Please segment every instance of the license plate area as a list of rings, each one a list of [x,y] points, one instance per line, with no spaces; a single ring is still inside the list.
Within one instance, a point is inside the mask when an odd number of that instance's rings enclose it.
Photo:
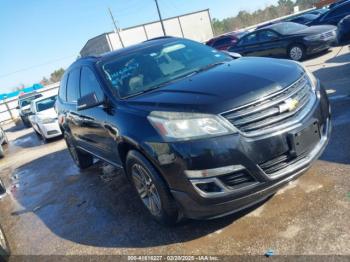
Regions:
[[[291,146],[290,154],[293,156],[298,156],[302,154],[311,150],[320,140],[321,136],[320,137],[320,132],[319,125],[317,121],[314,121],[305,128],[296,132],[292,132],[289,134],[290,148]]]

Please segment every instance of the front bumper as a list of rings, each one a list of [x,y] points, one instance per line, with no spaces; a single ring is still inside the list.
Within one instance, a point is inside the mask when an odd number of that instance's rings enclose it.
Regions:
[[[307,48],[306,52],[308,56],[309,55],[319,53],[330,48],[331,47],[338,42],[336,37],[332,37],[331,39],[319,41],[307,42]]]
[[[53,123],[43,124],[40,125],[40,129],[41,133],[44,137],[48,139],[63,135],[62,134],[62,133],[57,120]]]
[[[154,164],[165,179],[170,188],[173,195],[186,217],[197,219],[208,219],[239,211],[265,199],[272,195],[281,187],[290,181],[296,178],[309,168],[313,161],[321,155],[328,142],[331,131],[330,108],[327,96],[323,88],[318,87],[316,100],[308,114],[296,124],[268,135],[253,137],[247,137],[242,134],[237,134],[207,139],[165,144],[150,144],[149,153],[154,155],[149,159],[157,159]],[[226,183],[222,176],[211,178],[203,178],[189,179],[186,175],[186,170],[207,170],[229,166],[243,166],[247,175],[254,181],[241,187],[230,188],[227,192],[216,194],[203,194],[195,185],[202,179],[203,183],[208,179],[220,179],[220,183]],[[285,154],[290,154],[291,146],[288,138],[291,132],[299,131],[315,121],[319,123],[321,139],[301,157],[296,158],[277,171],[270,173],[264,167],[264,163],[272,163]]]

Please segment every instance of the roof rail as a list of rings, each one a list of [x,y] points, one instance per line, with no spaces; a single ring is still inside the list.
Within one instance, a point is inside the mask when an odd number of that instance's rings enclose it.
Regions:
[[[143,42],[147,42],[155,40],[164,39],[171,38],[175,38],[172,36],[162,36],[153,38],[143,41]]]

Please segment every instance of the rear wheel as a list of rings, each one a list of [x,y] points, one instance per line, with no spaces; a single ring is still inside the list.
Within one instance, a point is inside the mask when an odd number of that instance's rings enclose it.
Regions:
[[[305,48],[301,45],[297,44],[293,44],[288,50],[288,54],[289,58],[295,61],[301,61],[305,56]]]
[[[74,143],[73,140],[66,135],[65,134],[65,139],[68,149],[69,152],[73,160],[77,166],[81,169],[85,169],[93,165],[93,156],[77,148]]]
[[[179,215],[178,209],[175,201],[171,195],[168,187],[153,166],[143,155],[136,151],[132,150],[127,155],[126,165],[127,173],[131,180],[141,201],[153,218],[162,224],[169,225],[174,225],[178,221]]]

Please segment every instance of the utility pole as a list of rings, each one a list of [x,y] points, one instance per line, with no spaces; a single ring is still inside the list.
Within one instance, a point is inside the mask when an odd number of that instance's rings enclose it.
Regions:
[[[115,32],[118,36],[120,42],[123,48],[124,48],[124,46],[120,33],[120,31],[117,25],[111,10],[112,9],[108,8],[112,21],[114,25],[115,30],[114,30]]]
[[[158,3],[158,0],[155,0],[156,5],[159,17],[163,32],[164,36],[166,36],[166,32],[165,29],[161,15]]]

